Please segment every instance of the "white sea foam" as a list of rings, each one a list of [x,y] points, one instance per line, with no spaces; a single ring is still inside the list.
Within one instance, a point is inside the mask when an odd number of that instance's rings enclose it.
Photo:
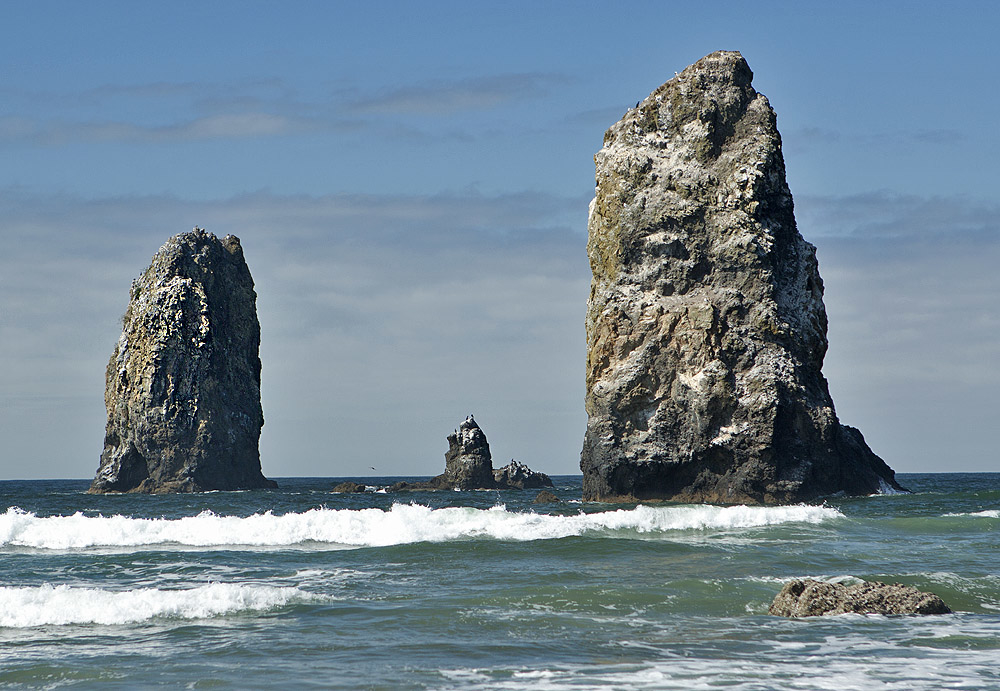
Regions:
[[[47,585],[32,587],[0,587],[0,627],[22,628],[49,625],[88,624],[115,625],[133,623],[159,618],[202,619],[246,611],[257,612],[266,611],[292,603],[315,600],[316,596],[296,588],[235,584],[213,583],[181,591],[150,588],[120,591],[62,585]]]
[[[935,649],[916,645],[913,641],[869,642],[859,636],[828,636],[825,642],[770,641],[771,650],[754,660],[739,657],[723,659],[687,658],[660,649],[663,660],[649,660],[632,663],[603,662],[595,664],[555,665],[539,669],[522,669],[510,672],[509,667],[462,669],[443,669],[439,672],[452,689],[467,691],[574,691],[581,688],[648,689],[659,691],[710,691],[724,687],[733,691],[758,691],[763,688],[778,691],[868,691],[873,688],[891,691],[938,691],[945,688],[994,689],[996,650],[992,647],[982,650]]]
[[[585,535],[668,535],[681,531],[727,531],[792,523],[816,524],[844,517],[833,507],[802,505],[770,507],[730,506],[681,506],[661,507],[639,506],[635,508],[567,516],[508,511],[503,505],[486,510],[466,507],[432,508],[417,504],[395,504],[388,510],[373,508],[354,510],[312,509],[304,512],[275,515],[270,512],[244,517],[218,515],[208,512],[177,519],[89,516],[78,513],[67,516],[40,517],[13,507],[0,516],[0,547],[22,547],[57,550],[106,547],[130,548],[157,545],[208,547],[230,547],[234,546],[275,547],[316,544],[355,546],[378,546],[481,538],[503,540],[526,541]]]
[[[943,514],[947,517],[975,517],[996,518],[1000,518],[1000,510],[983,510],[983,511],[968,513],[951,513]]]
[[[902,491],[895,488],[882,478],[879,478],[879,490],[878,494],[883,495],[906,495],[910,493]]]

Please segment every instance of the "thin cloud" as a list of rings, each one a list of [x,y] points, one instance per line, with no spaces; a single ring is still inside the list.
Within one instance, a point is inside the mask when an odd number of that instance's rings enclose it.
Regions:
[[[841,236],[872,238],[898,237],[955,238],[959,235],[1000,238],[1000,205],[960,196],[936,196],[932,197],[902,194],[883,190],[861,194],[838,196],[803,195],[796,198],[796,214],[800,228],[806,237]]]
[[[526,73],[492,76],[390,89],[374,95],[361,96],[356,88],[344,88],[320,98],[305,98],[282,79],[261,79],[230,85],[194,82],[105,85],[80,92],[63,94],[6,90],[9,110],[15,114],[0,118],[0,146],[60,146],[77,142],[161,142],[267,138],[319,133],[347,133],[372,125],[365,120],[372,115],[441,115],[498,108],[506,104],[542,96],[566,80],[558,75]],[[397,139],[434,141],[445,140],[471,141],[476,136],[460,129],[431,134],[406,122],[394,125],[387,134]],[[160,115],[160,122],[106,116],[123,112],[148,112]]]
[[[269,113],[250,112],[216,115],[202,118],[177,126],[154,130],[154,134],[171,138],[190,139],[250,138],[286,135],[313,129],[316,123],[286,117]]]
[[[874,449],[896,468],[913,472],[938,471],[958,447],[971,454],[993,454],[994,442],[987,432],[999,412],[994,391],[1000,386],[1000,322],[996,315],[1000,287],[995,268],[1000,262],[1000,209],[994,204],[957,197],[923,197],[880,192],[842,197],[804,197],[796,199],[800,230],[816,244],[824,283],[830,345],[824,369],[842,421],[860,426]]]
[[[157,142],[263,138],[288,136],[325,131],[347,132],[357,129],[360,125],[357,121],[299,118],[263,112],[248,112],[212,115],[165,125],[144,125],[127,122],[101,121],[97,122],[35,121],[21,117],[0,119],[0,141],[12,145],[32,144],[46,146],[55,146],[84,141],[113,142]]]
[[[922,130],[912,133],[912,138],[916,141],[933,144],[950,145],[968,141],[969,137],[966,133],[952,129],[932,129],[930,130]]]
[[[7,103],[32,110],[37,109],[78,110],[100,108],[112,108],[123,105],[149,104],[160,101],[190,104],[264,102],[272,104],[296,100],[295,90],[284,80],[274,77],[223,83],[186,81],[181,83],[164,81],[126,84],[106,84],[78,91],[51,92],[0,87],[0,95]]]
[[[366,114],[420,115],[438,115],[477,110],[487,110],[515,101],[544,96],[555,86],[565,82],[565,78],[554,74],[524,73],[489,76],[452,81],[437,81],[411,86],[387,90],[373,96],[361,98],[348,105],[350,111]]]
[[[346,132],[362,126],[359,120],[338,115],[333,103],[305,100],[284,80],[274,78],[247,81],[234,84],[156,82],[145,84],[106,85],[74,93],[59,94],[6,90],[8,110],[18,113],[0,119],[0,143],[16,146],[32,145],[55,146],[78,142],[160,142],[277,137],[319,132]],[[123,120],[116,115],[121,112],[146,113],[144,118],[135,116]]]
[[[839,142],[842,137],[841,133],[837,131],[819,127],[805,127],[790,133],[785,132],[785,139],[793,141],[797,143],[807,143],[834,144]]]
[[[617,107],[609,107],[605,108],[593,109],[571,114],[563,120],[564,124],[594,129],[598,132],[602,132],[623,117],[627,111],[627,108]]]
[[[37,122],[29,118],[18,116],[9,116],[0,118],[0,140],[22,141],[36,137],[41,129]]]
[[[782,133],[786,151],[807,151],[817,147],[844,147],[868,149],[883,149],[889,147],[919,146],[924,147],[952,147],[969,142],[968,135],[957,130],[944,128],[936,129],[904,130],[900,129],[877,133],[851,133],[822,127],[804,127]]]

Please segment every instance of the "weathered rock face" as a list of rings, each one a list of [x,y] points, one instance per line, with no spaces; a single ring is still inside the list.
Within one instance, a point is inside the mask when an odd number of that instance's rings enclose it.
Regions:
[[[888,584],[877,582],[867,582],[848,586],[841,584],[805,579],[792,581],[786,584],[776,597],[769,609],[769,615],[792,617],[804,617],[850,613],[894,615],[899,614],[946,614],[952,611],[937,595],[899,584]]]
[[[590,208],[588,249],[593,275],[586,322],[588,351],[586,408],[589,418],[581,459],[585,500],[650,499],[729,503],[796,502],[838,492],[869,494],[896,485],[893,471],[869,449],[858,430],[840,425],[821,369],[827,346],[827,321],[814,247],[802,238],[796,227],[774,110],[751,85],[752,71],[739,53],[720,51],[705,57],[653,92],[606,132],[603,149],[595,156],[597,189]]]
[[[107,368],[105,400],[108,414],[104,452],[90,492],[181,492],[276,487],[261,472],[258,444],[263,418],[260,397],[260,328],[256,313],[254,285],[238,238],[230,235],[222,239],[197,228],[192,232],[174,236],[156,253],[144,274],[133,282],[130,302],[123,319],[123,331]]]
[[[442,478],[451,487],[462,490],[485,488],[493,488],[494,481],[491,452],[485,434],[470,414],[461,424],[457,430],[448,436],[449,448],[445,455],[446,466]]]
[[[513,459],[508,465],[493,471],[493,476],[496,486],[502,488],[530,489],[532,488],[553,487],[552,479],[546,474],[532,470],[524,464]]]

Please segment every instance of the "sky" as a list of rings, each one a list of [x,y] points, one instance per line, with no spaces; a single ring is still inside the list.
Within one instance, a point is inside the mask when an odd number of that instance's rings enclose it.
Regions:
[[[240,237],[256,286],[262,334],[262,466],[266,476],[434,475],[443,470],[447,434],[472,412],[489,439],[496,467],[514,457],[547,474],[577,474],[584,429],[584,319],[590,276],[586,250],[587,209],[604,130],[672,75],[715,49],[741,50],[777,114],[800,233],[816,246],[826,290],[830,345],[824,368],[841,422],[860,428],[873,449],[898,472],[1000,471],[995,439],[1000,408],[1000,263],[999,4],[991,2],[253,2],[32,2],[0,2],[0,401],[0,479],[91,478],[97,468],[104,434],[104,369],[117,340],[131,285],[167,238],[196,226]]]

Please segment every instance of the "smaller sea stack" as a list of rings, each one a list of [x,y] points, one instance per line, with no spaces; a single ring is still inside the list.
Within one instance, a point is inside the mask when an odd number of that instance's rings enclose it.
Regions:
[[[449,489],[455,490],[500,489],[522,489],[554,486],[548,475],[532,470],[525,465],[512,459],[511,463],[497,470],[493,469],[491,452],[485,434],[470,414],[452,434],[448,435],[449,448],[445,455],[445,472],[425,482],[400,482],[390,487],[390,491],[415,491]]]
[[[495,485],[491,454],[488,442],[484,433],[470,414],[455,432],[448,436],[449,448],[445,455],[445,471],[440,477],[445,484],[451,488],[462,490],[491,488]]]
[[[90,493],[121,492],[159,493],[272,488],[278,485],[262,475],[258,445],[263,419],[260,397],[261,363],[259,357],[260,332],[253,281],[238,238],[229,234],[221,239],[197,227],[193,231],[170,238],[153,257],[149,268],[132,285],[129,305],[123,317],[123,330],[107,367],[105,401],[108,414],[104,450]]]

